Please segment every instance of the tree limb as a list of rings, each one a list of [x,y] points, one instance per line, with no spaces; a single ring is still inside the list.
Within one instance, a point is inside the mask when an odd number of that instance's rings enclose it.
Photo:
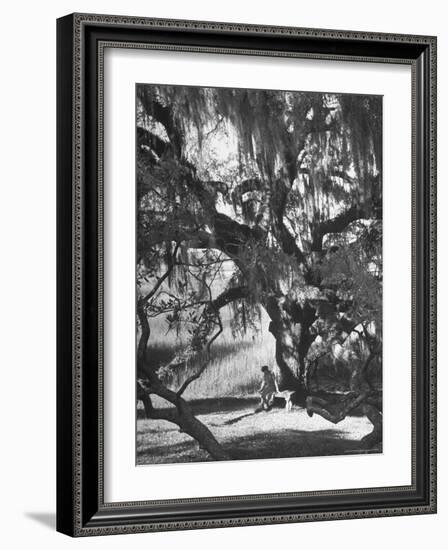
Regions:
[[[183,431],[198,442],[200,446],[206,450],[215,460],[227,460],[231,458],[227,452],[223,449],[211,432],[206,426],[195,417],[188,403],[173,391],[167,388],[154,376],[149,381],[149,387],[145,388],[142,380],[137,381],[137,395],[142,401],[145,395],[147,396],[146,402],[148,407],[149,417],[155,419],[165,420],[178,426]],[[167,409],[159,409],[153,407],[150,399],[150,394],[155,394],[172,404],[175,408]]]
[[[169,276],[175,264],[173,264],[157,281],[156,283],[150,292],[143,297],[142,297],[138,300],[144,303],[154,296],[157,291],[163,283]]]
[[[216,298],[210,302],[210,306],[213,310],[217,311],[230,303],[239,299],[243,299],[249,297],[249,288],[246,286],[241,286],[239,287],[233,287],[228,289],[224,291]]]
[[[162,125],[164,127],[177,156],[181,157],[182,149],[182,139],[172,115],[172,110],[160,103],[151,92],[147,86],[137,86],[137,94],[147,114]]]
[[[166,150],[169,144],[164,141],[160,138],[151,132],[145,129],[138,125],[137,130],[137,134],[138,142],[140,146],[147,146],[160,158]]]
[[[302,251],[297,244],[295,238],[288,230],[284,222],[285,213],[289,191],[287,186],[280,179],[276,184],[272,208],[275,218],[275,224],[277,231],[277,237],[280,245],[284,253],[295,257],[299,264],[305,264],[305,257]]]
[[[208,362],[210,358],[210,348],[212,344],[219,336],[223,331],[223,326],[220,318],[218,314],[219,329],[212,338],[207,344],[208,358],[203,364],[197,372],[186,379],[183,383],[180,389],[177,392],[177,394],[180,398],[185,391],[192,382],[198,379],[208,366]]]
[[[349,209],[335,217],[322,222],[316,225],[313,231],[312,248],[313,251],[321,251],[322,247],[323,237],[328,234],[333,233],[341,233],[347,228],[349,224],[356,220],[361,219],[366,217],[366,212],[364,207],[359,205],[353,205]]]

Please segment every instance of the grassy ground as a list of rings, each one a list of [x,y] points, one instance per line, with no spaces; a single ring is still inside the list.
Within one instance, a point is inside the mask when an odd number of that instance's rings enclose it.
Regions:
[[[271,369],[276,370],[275,355],[275,340],[268,330],[269,322],[264,312],[259,331],[249,330],[245,335],[233,335],[230,326],[232,311],[227,306],[222,312],[224,331],[212,346],[209,361],[207,368],[198,379],[191,384],[183,396],[188,400],[210,398],[233,397],[246,397],[256,393],[261,383],[261,366],[268,365]],[[186,345],[182,335],[177,335],[173,332],[166,333],[165,325],[161,319],[157,322],[151,324],[151,337],[149,343],[148,363],[155,369],[164,364],[169,362],[175,352]],[[186,377],[196,370],[197,366],[194,362],[189,366],[189,372],[181,369],[173,373],[169,380],[164,380],[171,389],[178,389]],[[202,358],[198,357],[197,363],[200,364]]]
[[[284,401],[281,409],[275,408],[268,413],[252,414],[258,404],[257,391],[261,383],[261,365],[267,365],[276,373],[275,350],[275,340],[268,330],[269,320],[264,312],[260,324],[260,331],[249,331],[244,335],[236,336],[232,333],[230,325],[232,314],[231,308],[224,308],[222,312],[224,331],[212,346],[209,364],[198,380],[194,381],[183,395],[190,402],[198,419],[208,426],[217,439],[222,443],[233,459],[246,459],[336,455],[363,452],[359,440],[373,429],[366,417],[350,417],[335,425],[316,415],[310,419],[304,410],[295,408],[289,413],[284,410]],[[137,464],[203,461],[211,460],[208,455],[197,443],[173,425],[163,421],[147,420],[142,417],[141,402],[137,410]],[[161,317],[151,324],[151,334],[147,360],[154,370],[169,362],[176,352],[186,345],[186,339],[172,332],[166,332],[166,324]],[[191,364],[188,370],[175,371],[163,383],[175,391],[202,361],[198,358],[197,364]],[[319,385],[329,390],[338,390],[341,382],[341,373],[330,371],[319,377]],[[163,408],[170,404],[153,395],[152,399],[154,406]]]
[[[337,425],[332,424],[319,416],[308,417],[305,410],[295,408],[289,413],[283,408],[275,408],[268,412],[253,414],[258,402],[254,399],[237,399],[205,400],[193,403],[193,407],[198,418],[209,427],[217,439],[226,449],[234,460],[350,454],[364,452],[360,443],[361,438],[373,429],[366,417],[349,417]],[[168,422],[142,419],[137,420],[137,464],[141,465],[154,463],[199,462],[211,460],[208,453],[200,448],[197,442]],[[372,452],[381,452],[380,448]]]

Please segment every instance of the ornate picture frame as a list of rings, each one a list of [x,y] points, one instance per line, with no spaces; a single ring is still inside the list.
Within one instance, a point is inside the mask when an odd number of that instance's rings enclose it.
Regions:
[[[73,14],[57,20],[57,210],[58,252],[57,451],[57,530],[71,536],[84,536],[249,525],[436,513],[436,37],[283,27],[84,14]],[[104,494],[104,275],[104,135],[104,51],[110,47],[131,50],[150,49],[173,52],[204,52],[225,56],[229,54],[329,61],[409,65],[412,73],[412,110],[409,114],[412,127],[412,153],[410,158],[412,179],[412,272],[412,301],[411,406],[412,410],[411,481],[410,485],[231,495],[166,499],[153,499],[150,486],[145,500],[106,502]]]

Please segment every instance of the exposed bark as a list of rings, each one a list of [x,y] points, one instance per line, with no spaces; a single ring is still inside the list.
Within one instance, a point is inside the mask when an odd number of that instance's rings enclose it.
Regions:
[[[167,143],[154,134],[145,129],[141,127],[137,127],[137,131],[138,145],[149,148],[159,157],[163,155],[169,146]]]
[[[137,315],[139,319],[141,327],[141,334],[137,349],[137,370],[140,377],[143,374],[145,362],[147,346],[150,335],[150,328],[145,310],[146,304],[156,293],[159,290],[163,283],[169,276],[174,268],[176,255],[179,248],[179,244],[176,244],[173,254],[174,261],[172,261],[163,275],[159,277],[152,289],[144,296],[138,299],[136,307],[137,311]]]
[[[363,412],[373,425],[373,430],[363,438],[362,442],[364,447],[370,448],[376,445],[382,441],[382,413],[378,406],[372,405],[374,404],[364,403],[362,407]]]
[[[146,396],[144,404],[146,400],[145,411],[148,418],[165,420],[172,423],[176,424],[181,430],[189,435],[198,442],[199,446],[208,452],[213,459],[218,460],[227,460],[231,458],[218,442],[209,429],[195,417],[189,404],[175,392],[165,387],[153,378],[153,380],[148,382],[149,387],[145,388],[141,381],[137,382],[137,394],[142,400],[142,396]],[[173,408],[163,409],[153,408],[150,398],[150,394],[154,394],[166,400],[174,406]]]
[[[262,294],[260,301],[271,319],[269,329],[276,341],[276,359],[280,372],[279,389],[295,389],[297,403],[306,406],[310,414],[320,414],[333,422],[339,422],[353,410],[360,408],[373,424],[374,429],[367,443],[378,441],[381,436],[381,407],[368,383],[366,374],[371,357],[363,364],[356,365],[351,383],[351,391],[349,395],[331,402],[324,396],[308,396],[306,358],[310,347],[315,337],[311,328],[318,315],[322,315],[307,301],[301,302],[291,299],[279,291],[280,283],[270,272],[268,277],[261,266],[259,275]],[[207,232],[193,227],[180,227],[176,238],[185,242],[193,248],[216,248],[231,258],[244,274],[251,269],[244,265],[244,253],[247,246],[254,244],[266,245],[267,230],[257,225],[252,226],[241,223],[218,211],[216,205],[216,194],[210,185],[198,179],[196,169],[185,157],[183,149],[184,136],[176,121],[172,110],[163,105],[149,92],[147,87],[138,87],[139,95],[147,113],[164,126],[170,141],[170,146],[179,163],[185,168],[185,185],[199,203],[207,219]],[[311,271],[309,267],[313,262],[313,254],[322,252],[323,237],[328,234],[342,232],[355,220],[366,217],[380,217],[381,211],[372,194],[360,204],[355,204],[333,218],[322,221],[310,220],[312,230],[311,249],[302,251],[285,223],[285,214],[289,191],[298,172],[296,152],[290,143],[285,143],[286,177],[270,183],[275,192],[271,194],[272,231],[281,250],[296,261],[300,272],[298,276],[308,283]],[[189,431],[185,429],[193,437],[205,437],[185,410],[188,405],[181,397],[188,385],[200,375],[202,368],[197,373],[188,378],[171,401],[176,407],[170,414],[173,423],[185,422],[186,416]],[[314,114],[312,119],[305,118],[299,153],[305,145],[305,138],[311,132],[329,131],[330,126],[327,120],[327,112],[316,104],[313,108]],[[251,291],[246,287],[239,287],[227,291],[210,303],[209,312],[217,311],[232,301],[247,298]],[[149,331],[142,322],[142,337],[139,343],[138,356],[143,367]],[[168,148],[167,144],[151,140],[151,136],[141,136],[156,152],[165,153]],[[150,379],[152,393],[158,393],[156,380]],[[151,239],[155,238],[156,232],[152,231]],[[161,240],[166,240],[162,233]]]
[[[308,391],[306,385],[306,356],[315,336],[310,333],[310,328],[316,318],[314,310],[306,303],[303,307],[297,302],[292,302],[283,296],[279,297],[272,296],[265,302],[265,308],[271,320],[269,330],[276,339],[276,361],[280,371],[279,390],[290,389],[295,391],[295,403],[304,407]]]
[[[215,299],[210,303],[211,308],[217,311],[232,302],[243,299],[248,297],[250,291],[247,286],[239,286],[230,288],[224,291]]]
[[[341,422],[350,412],[355,410],[365,399],[367,397],[367,393],[357,394],[353,392],[349,392],[348,394],[340,397],[335,395],[333,398],[335,402],[331,403],[328,398],[324,398],[317,396],[308,396],[306,400],[306,406],[309,416],[313,416],[314,413],[318,414],[327,420],[335,424]]]
[[[143,401],[142,402],[144,407],[145,413],[146,418],[151,418],[151,416],[153,412],[153,408],[151,400],[149,395],[144,389],[141,383],[137,382],[136,391],[137,389],[137,400]]]
[[[373,430],[363,438],[362,443],[365,448],[370,448],[381,442],[382,438],[382,423],[381,400],[378,392],[371,388],[366,375],[369,365],[374,357],[374,353],[369,353],[367,360],[363,362],[357,361],[353,368],[350,383],[350,391],[343,395],[326,395],[322,392],[318,395],[309,395],[306,400],[306,408],[309,416],[313,416],[313,414],[318,414],[329,421],[336,424],[342,421],[351,413],[361,413],[365,415],[373,425]]]
[[[147,347],[148,342],[150,334],[150,328],[146,314],[145,309],[145,302],[142,300],[138,300],[137,305],[137,313],[140,323],[141,329],[141,333],[137,348],[137,372],[139,377],[144,377],[145,373],[145,363]]]
[[[276,231],[276,235],[280,245],[284,253],[289,255],[295,257],[299,265],[306,265],[306,259],[304,254],[297,244],[295,238],[288,230],[284,222],[284,218],[289,190],[289,187],[281,180],[277,180],[275,183],[275,191],[272,195],[272,208],[274,216],[274,227]],[[296,175],[296,171],[290,174],[292,181]]]
[[[344,231],[350,223],[367,216],[364,208],[358,205],[355,205],[344,212],[333,218],[316,225],[313,230],[313,234],[312,251],[321,251],[322,249],[323,237],[330,233],[340,233]]]
[[[181,397],[182,395],[191,383],[199,378],[206,368],[208,361],[205,361],[202,366],[197,372],[186,379],[179,390],[177,392],[177,397]],[[210,340],[207,345],[207,351],[210,355],[210,348],[212,344],[220,335],[223,331],[223,326],[220,318],[218,314],[218,318],[219,328],[217,332],[216,332]]]
[[[172,146],[176,155],[180,157],[182,150],[182,137],[178,129],[177,129],[175,121],[172,115],[172,110],[160,103],[149,91],[147,87],[141,86],[137,86],[137,94],[145,109],[148,115],[152,116],[155,120],[164,126]]]
[[[141,380],[137,382],[137,398],[142,400],[147,418],[166,420],[175,424],[183,431],[189,435],[216,460],[225,460],[231,458],[221,446],[208,428],[195,417],[189,404],[181,396],[183,392],[179,394],[163,386],[156,374],[146,367],[146,358],[147,346],[150,334],[150,329],[145,310],[145,300],[140,300],[137,304],[137,312],[141,326],[141,334],[137,351],[137,364],[138,378],[147,381],[148,387],[145,387]],[[154,408],[150,398],[151,393],[163,398],[173,405],[172,409],[163,410]]]
[[[315,224],[312,233],[312,250],[318,252],[322,251],[323,239],[325,235],[332,233],[341,233],[345,231],[350,224],[357,220],[367,218],[382,219],[382,207],[381,198],[378,197],[369,201],[369,203],[355,204],[343,212],[333,218],[328,219],[322,222]]]

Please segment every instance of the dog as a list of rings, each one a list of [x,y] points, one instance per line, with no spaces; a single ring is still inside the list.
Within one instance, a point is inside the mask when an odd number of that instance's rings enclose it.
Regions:
[[[275,397],[277,397],[281,398],[285,400],[285,410],[289,412],[290,411],[292,410],[292,403],[291,399],[292,397],[296,392],[293,390],[289,390],[279,391],[279,389],[277,385],[276,386],[277,390],[275,394]]]

